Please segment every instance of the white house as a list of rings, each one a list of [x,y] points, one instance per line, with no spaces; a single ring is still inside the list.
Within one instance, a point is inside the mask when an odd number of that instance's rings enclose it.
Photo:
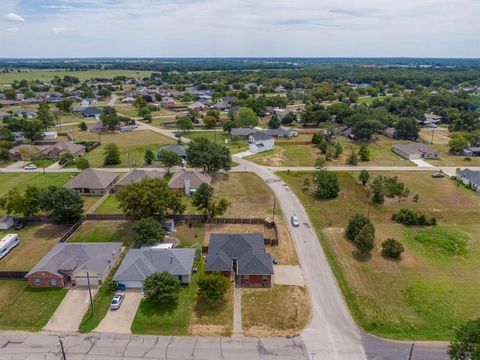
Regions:
[[[90,98],[86,98],[81,101],[81,105],[82,107],[86,107],[96,105],[98,104],[98,101],[96,99]]]
[[[275,139],[271,136],[263,132],[257,132],[250,135],[249,136],[249,151],[252,153],[258,153],[271,150],[274,149],[275,143]]]
[[[52,132],[42,132],[43,140],[53,140],[57,139],[58,133],[57,135],[57,132],[50,131]]]
[[[466,185],[478,192],[480,192],[480,171],[473,171],[469,169],[464,169],[457,174],[457,179],[461,181]]]

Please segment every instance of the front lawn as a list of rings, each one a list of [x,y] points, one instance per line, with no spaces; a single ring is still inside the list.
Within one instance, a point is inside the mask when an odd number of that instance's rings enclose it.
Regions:
[[[4,231],[0,231],[0,238],[9,233],[17,233],[20,238],[20,242],[10,253],[0,260],[0,271],[27,271],[31,269],[50,249],[56,245],[60,237],[68,228],[64,226],[49,224],[30,224],[19,230],[12,229]]]
[[[0,280],[0,328],[4,330],[12,330],[39,331],[46,325],[68,291],[67,289],[39,288],[30,288],[25,280]]]
[[[311,310],[307,290],[303,287],[278,285],[274,285],[268,289],[242,289],[242,319],[244,332],[246,336],[293,336],[298,334],[308,323],[311,317]]]
[[[431,172],[400,172],[387,174],[397,176],[410,190],[409,198],[401,201],[387,198],[384,205],[371,207],[370,216],[375,226],[375,246],[370,257],[358,256],[358,252],[351,242],[345,239],[344,229],[350,216],[355,212],[368,213],[367,190],[356,180],[359,173],[337,173],[341,190],[337,199],[312,202],[311,192],[303,190],[303,180],[312,174],[297,172],[289,174],[282,172],[280,176],[295,192],[305,206],[354,318],[365,330],[377,335],[396,339],[435,340],[450,340],[453,336],[454,328],[468,319],[479,316],[480,283],[477,270],[480,266],[480,206],[477,194],[447,178],[437,179],[431,178]],[[434,227],[408,227],[392,222],[391,214],[405,207],[437,218],[439,224]],[[387,238],[396,238],[406,247],[400,262],[382,257],[380,244]],[[412,200],[415,194],[419,195],[418,203]],[[371,176],[381,175],[372,172]]]
[[[132,239],[131,222],[123,220],[121,221],[100,221],[88,220],[81,225],[68,240],[70,242],[122,242],[124,246],[130,246]]]

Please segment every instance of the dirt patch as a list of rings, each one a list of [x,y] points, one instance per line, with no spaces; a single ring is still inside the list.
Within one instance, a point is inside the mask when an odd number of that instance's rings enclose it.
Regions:
[[[228,335],[231,331],[231,330],[228,326],[216,325],[208,325],[192,324],[190,327],[191,335],[196,336],[224,336]]]

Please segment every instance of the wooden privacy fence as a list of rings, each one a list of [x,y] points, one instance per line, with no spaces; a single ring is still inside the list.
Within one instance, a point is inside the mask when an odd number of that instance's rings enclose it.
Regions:
[[[25,271],[0,271],[0,279],[4,280],[15,279],[20,279],[24,280],[25,279],[25,275],[29,272]]]

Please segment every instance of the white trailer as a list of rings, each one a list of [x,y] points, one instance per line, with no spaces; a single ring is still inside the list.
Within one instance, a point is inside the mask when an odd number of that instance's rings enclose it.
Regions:
[[[0,240],[0,259],[1,259],[5,256],[14,248],[19,244],[20,240],[19,236],[16,234],[8,234]]]

